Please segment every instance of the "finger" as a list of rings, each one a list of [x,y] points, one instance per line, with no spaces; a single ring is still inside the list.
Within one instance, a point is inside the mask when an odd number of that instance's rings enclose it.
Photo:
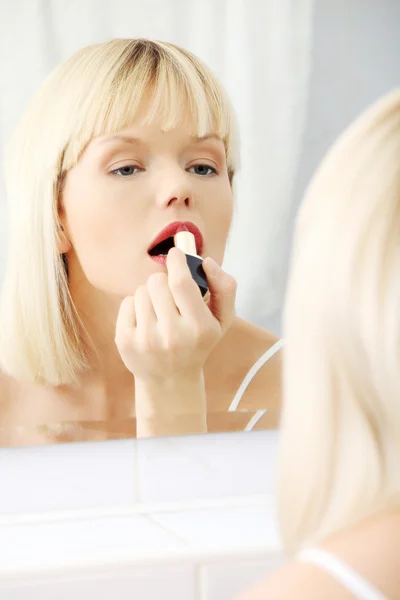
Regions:
[[[147,282],[147,287],[150,298],[153,305],[157,320],[162,328],[170,327],[176,319],[180,317],[180,313],[174,299],[168,284],[168,278],[166,273],[157,273],[150,276]]]
[[[136,321],[135,300],[133,296],[128,296],[121,302],[116,324],[115,341],[119,347],[119,345],[124,345],[128,337],[130,341],[136,327]]]
[[[190,272],[185,255],[182,251],[176,248],[172,248],[169,252],[167,258],[168,284],[177,307],[181,315],[195,320],[199,322],[207,316],[207,307],[203,300],[199,289]]]
[[[136,327],[138,333],[146,334],[154,330],[154,326],[156,325],[157,319],[154,308],[152,303],[146,286],[142,284],[136,291],[134,298],[135,299]]]
[[[223,271],[215,261],[210,258],[206,258],[203,262],[203,266],[206,276],[210,293],[210,298],[208,302],[208,307],[219,322],[223,331],[226,331],[232,323],[235,313],[235,308],[237,285],[236,280],[230,275]]]

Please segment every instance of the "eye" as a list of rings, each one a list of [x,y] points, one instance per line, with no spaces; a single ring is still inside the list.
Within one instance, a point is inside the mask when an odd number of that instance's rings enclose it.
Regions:
[[[192,169],[194,169],[195,174],[202,176],[207,176],[216,175],[218,174],[216,169],[215,168],[205,164],[198,164],[200,165],[195,165],[192,167],[190,167],[189,171],[193,172]]]
[[[133,175],[137,172],[143,170],[138,167],[134,165],[127,165],[122,167],[121,167],[112,171],[111,173],[120,177],[128,177]]]

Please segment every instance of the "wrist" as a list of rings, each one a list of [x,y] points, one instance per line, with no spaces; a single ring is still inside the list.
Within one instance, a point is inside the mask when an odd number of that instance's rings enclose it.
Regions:
[[[137,426],[137,437],[147,437],[165,435],[174,435],[200,433],[205,433],[207,429],[206,412],[206,396],[203,371],[187,373],[183,376],[154,380],[145,380],[135,379],[135,407]]]

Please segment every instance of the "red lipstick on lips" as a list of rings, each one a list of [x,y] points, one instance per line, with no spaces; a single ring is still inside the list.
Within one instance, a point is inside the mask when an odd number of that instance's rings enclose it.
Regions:
[[[208,286],[206,276],[202,265],[203,259],[199,256],[203,248],[203,239],[200,231],[197,226],[190,222],[176,222],[170,224],[160,232],[153,242],[148,252],[152,259],[162,264],[166,263],[168,251],[175,246],[181,249],[185,254],[189,269],[194,280],[197,284],[203,297],[205,296],[208,290]]]
[[[179,231],[188,231],[193,234],[196,244],[197,255],[201,255],[203,248],[203,237],[198,227],[193,222],[186,222],[178,221],[169,224],[157,234],[150,246],[148,252],[152,260],[161,264],[166,264],[166,258],[169,250],[175,246],[174,237]]]

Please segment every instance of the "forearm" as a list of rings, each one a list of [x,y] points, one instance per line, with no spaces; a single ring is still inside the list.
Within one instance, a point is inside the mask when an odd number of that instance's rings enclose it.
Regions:
[[[146,382],[135,379],[135,406],[138,438],[172,435],[203,433],[207,432],[206,409],[206,396],[203,372],[182,378],[155,382]]]

